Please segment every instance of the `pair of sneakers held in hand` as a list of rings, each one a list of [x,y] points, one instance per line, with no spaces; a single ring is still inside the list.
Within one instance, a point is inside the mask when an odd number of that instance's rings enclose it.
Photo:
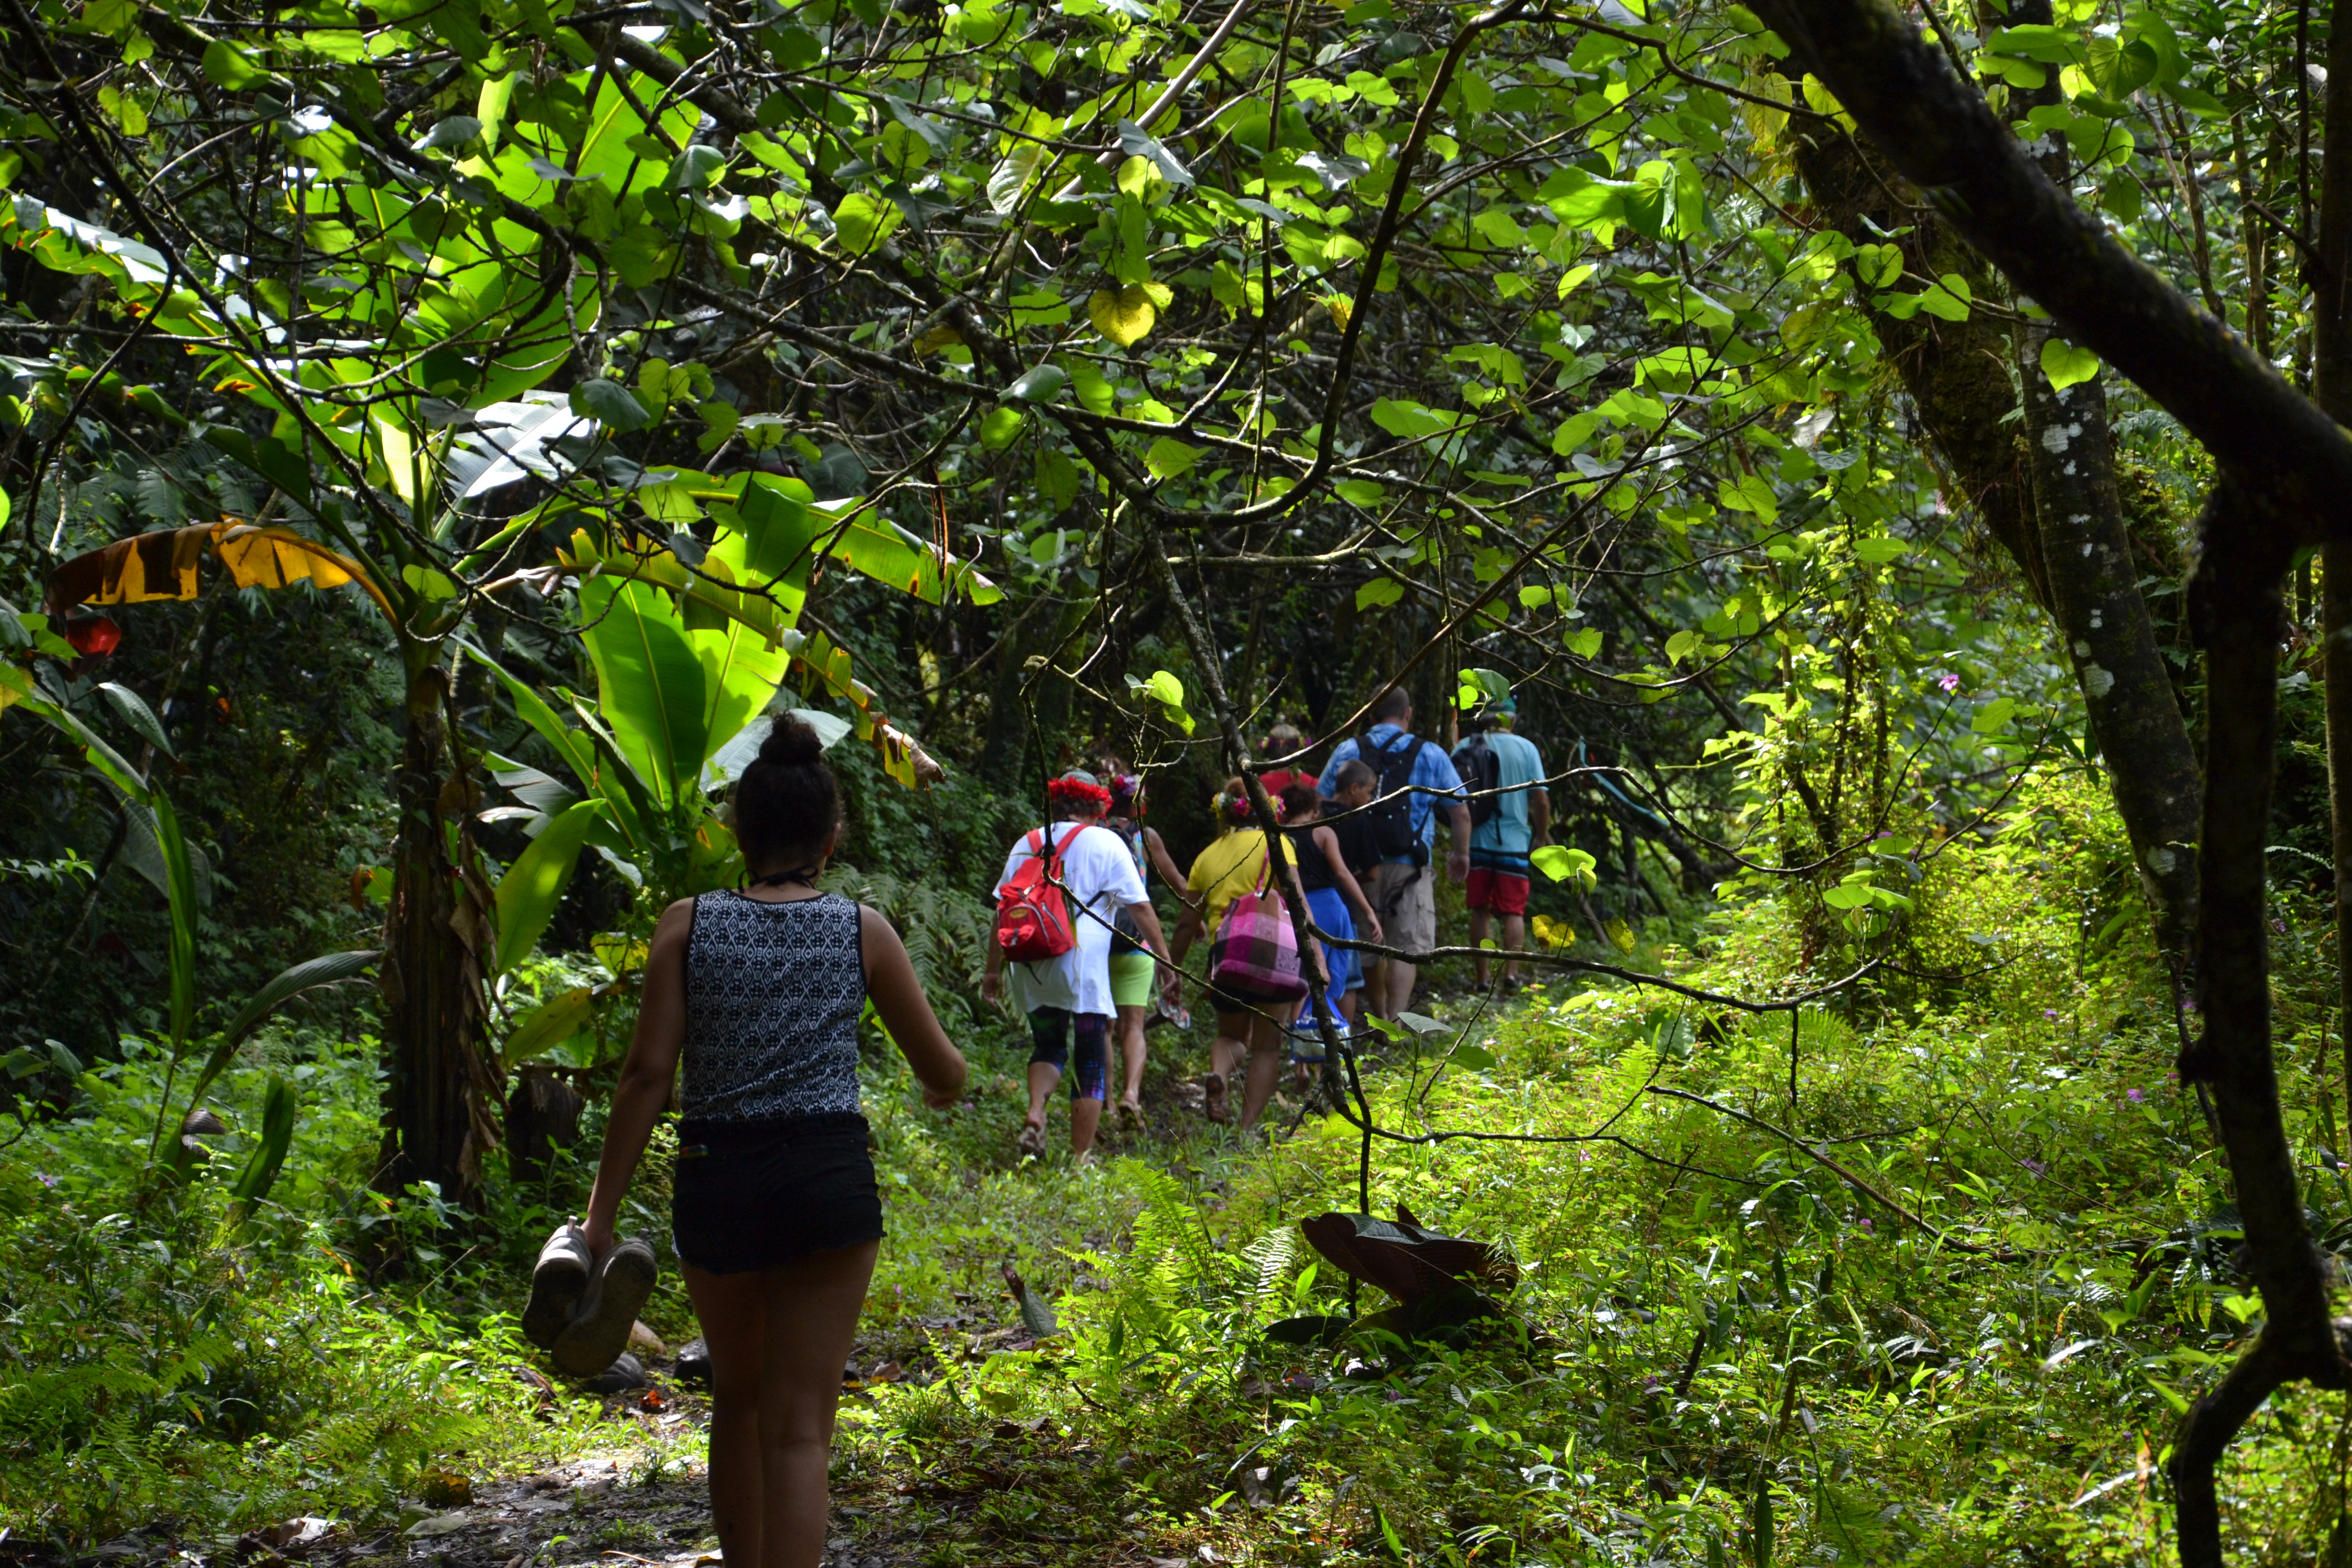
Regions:
[[[625,1350],[632,1329],[657,1278],[657,1262],[649,1244],[634,1238],[618,1241],[600,1263],[593,1260],[584,1230],[569,1222],[558,1227],[540,1252],[521,1326],[528,1340],[550,1352],[560,1370],[575,1376],[592,1376],[607,1369]]]

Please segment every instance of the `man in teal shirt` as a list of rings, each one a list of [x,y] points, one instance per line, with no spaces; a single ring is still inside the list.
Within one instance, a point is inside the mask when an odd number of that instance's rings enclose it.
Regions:
[[[1537,746],[1513,732],[1517,705],[1507,696],[1488,705],[1483,713],[1485,743],[1495,754],[1498,767],[1494,813],[1472,827],[1466,898],[1474,946],[1488,939],[1493,917],[1500,915],[1502,949],[1514,953],[1524,951],[1532,848],[1549,842],[1552,803],[1540,783],[1546,773]],[[1482,988],[1488,983],[1488,962],[1482,952],[1474,961],[1476,981]],[[1507,985],[1517,984],[1517,963],[1509,959],[1503,971]]]

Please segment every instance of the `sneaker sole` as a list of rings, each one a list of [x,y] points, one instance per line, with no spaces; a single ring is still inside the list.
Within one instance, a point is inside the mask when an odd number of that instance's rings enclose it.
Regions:
[[[550,1348],[559,1368],[574,1376],[590,1376],[606,1370],[627,1347],[630,1331],[655,1284],[659,1268],[650,1247],[642,1241],[629,1240],[615,1247],[590,1283],[586,1298],[574,1319]]]
[[[583,1246],[578,1252],[557,1247],[564,1234],[560,1231],[543,1249],[532,1274],[531,1290],[520,1325],[527,1340],[542,1349],[551,1348],[573,1319],[588,1289],[590,1272]]]

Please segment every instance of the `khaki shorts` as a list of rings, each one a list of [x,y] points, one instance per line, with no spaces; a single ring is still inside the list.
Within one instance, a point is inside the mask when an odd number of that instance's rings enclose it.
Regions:
[[[1370,898],[1381,921],[1386,945],[1412,952],[1426,952],[1435,946],[1435,868],[1390,862],[1376,867]]]

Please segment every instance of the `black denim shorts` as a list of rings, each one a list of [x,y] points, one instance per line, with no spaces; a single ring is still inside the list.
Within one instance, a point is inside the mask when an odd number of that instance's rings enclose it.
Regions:
[[[683,1122],[673,1184],[673,1240],[680,1260],[714,1275],[758,1271],[817,1253],[878,1240],[885,1235],[878,1190],[868,1147],[869,1129],[864,1116],[852,1112],[752,1122]]]

